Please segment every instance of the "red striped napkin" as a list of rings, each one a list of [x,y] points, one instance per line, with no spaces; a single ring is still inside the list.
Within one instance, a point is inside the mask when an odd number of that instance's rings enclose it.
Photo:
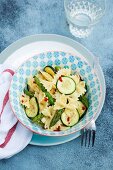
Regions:
[[[10,69],[7,69],[3,70],[3,66],[0,66],[0,90],[1,88],[0,93],[0,159],[6,158],[10,157],[26,147],[29,143],[32,137],[32,132],[27,129],[20,124],[17,119],[14,115],[11,109],[9,101],[9,88],[12,77],[14,73],[14,71]],[[21,141],[20,139],[20,133],[22,137]]]

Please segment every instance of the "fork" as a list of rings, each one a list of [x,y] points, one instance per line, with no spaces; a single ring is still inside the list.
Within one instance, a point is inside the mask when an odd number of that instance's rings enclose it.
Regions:
[[[89,148],[90,144],[93,148],[95,142],[96,128],[95,122],[93,119],[86,127],[86,128],[81,130],[81,145],[82,147],[84,143],[85,147],[88,146]]]

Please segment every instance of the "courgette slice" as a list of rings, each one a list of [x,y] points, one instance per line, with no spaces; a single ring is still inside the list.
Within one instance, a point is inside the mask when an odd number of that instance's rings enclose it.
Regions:
[[[28,90],[30,92],[34,93],[34,90],[27,84],[26,90]]]
[[[48,73],[44,71],[40,71],[40,72],[42,75],[46,80],[51,82],[53,79],[53,77]]]
[[[78,108],[77,108],[80,118],[82,118],[85,114],[87,110],[86,106],[80,101],[78,101]]]
[[[30,87],[27,83],[27,88],[25,88],[29,91],[30,91]]]
[[[32,118],[36,116],[39,112],[39,105],[37,99],[34,97],[33,96],[30,100],[30,108],[26,108],[25,110],[26,114],[29,118]]]
[[[76,89],[76,85],[75,81],[71,78],[67,76],[63,76],[59,77],[59,79],[57,81],[56,86],[59,92],[63,94],[68,95],[74,93],[74,92]]]
[[[67,126],[69,127],[73,126],[78,123],[79,119],[79,114],[77,110],[72,111],[68,110],[66,110],[62,113],[61,117],[62,123]]]
[[[44,69],[45,72],[49,74],[53,77],[54,77],[55,73],[55,71],[53,67],[51,66],[46,66]]]

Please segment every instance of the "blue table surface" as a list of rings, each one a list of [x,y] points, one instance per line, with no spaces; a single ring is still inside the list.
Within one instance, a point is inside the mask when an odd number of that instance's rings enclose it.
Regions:
[[[80,148],[80,138],[64,144],[57,146],[47,147],[27,146],[22,152],[7,160],[0,160],[0,170],[77,170],[84,170],[82,169],[91,170],[113,170],[113,0],[107,1],[106,8],[106,14],[101,21],[95,28],[92,34],[86,39],[81,40],[72,36],[69,31],[67,26],[66,21],[63,4],[63,0],[0,0],[0,52],[6,48],[9,45],[18,39],[28,35],[42,33],[52,33],[64,35],[74,39],[80,42],[96,55],[100,57],[100,63],[103,69],[105,76],[107,88],[107,93],[105,103],[102,112],[97,121],[97,127],[95,147],[93,148]]]

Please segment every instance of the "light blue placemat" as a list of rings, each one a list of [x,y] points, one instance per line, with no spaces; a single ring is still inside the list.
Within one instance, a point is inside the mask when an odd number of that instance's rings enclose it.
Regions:
[[[75,39],[80,42],[100,58],[100,62],[105,74],[106,81],[107,87],[107,95],[105,104],[102,113],[97,121],[97,130],[95,148],[80,148],[80,138],[65,144],[57,146],[49,147],[44,147],[29,146],[23,151],[17,155],[7,160],[0,161],[0,170],[51,170],[84,170],[82,169],[91,170],[113,170],[113,107],[113,46],[113,16],[112,14],[113,4],[112,0],[107,1],[106,15],[100,23],[96,27],[91,35],[87,39],[81,40],[73,37],[69,32],[64,13],[63,0],[1,0],[0,3],[0,52],[13,42],[18,39],[28,35],[40,33],[52,33],[64,35],[69,37]]]

